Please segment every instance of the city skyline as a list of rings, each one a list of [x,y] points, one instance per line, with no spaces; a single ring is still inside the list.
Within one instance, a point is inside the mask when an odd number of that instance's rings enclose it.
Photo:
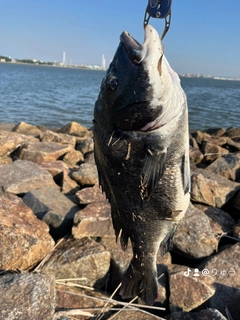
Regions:
[[[143,17],[148,0],[140,0],[113,2],[109,0],[85,2],[70,0],[35,1],[34,4],[28,0],[0,0],[1,7],[0,16],[0,28],[5,31],[0,34],[0,55],[9,55],[13,58],[23,59],[28,58],[46,61],[62,61],[62,53],[66,52],[68,62],[72,64],[101,65],[103,52],[105,57],[107,67],[117,48],[120,34],[125,30],[129,31],[131,35],[141,43],[143,42]],[[196,2],[191,0],[180,1],[172,0],[172,17],[170,29],[164,40],[165,55],[173,69],[179,73],[201,74],[217,76],[240,77],[240,46],[239,39],[240,22],[238,15],[240,4],[239,0],[233,0],[228,8],[224,0],[216,0]],[[164,25],[164,20],[150,19],[150,22],[161,35]]]

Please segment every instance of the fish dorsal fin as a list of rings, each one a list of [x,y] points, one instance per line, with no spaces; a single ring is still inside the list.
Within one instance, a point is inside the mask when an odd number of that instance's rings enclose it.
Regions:
[[[165,168],[165,164],[166,156],[167,149],[166,149],[161,152],[157,152],[153,151],[153,152],[149,149],[147,149],[146,152],[145,163],[144,165],[140,183],[140,193],[141,197],[143,200],[147,200],[151,195],[157,184],[159,180],[162,176]]]

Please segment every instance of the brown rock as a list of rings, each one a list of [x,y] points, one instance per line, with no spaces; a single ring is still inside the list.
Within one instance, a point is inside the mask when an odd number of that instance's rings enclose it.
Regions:
[[[50,173],[31,161],[25,161],[17,160],[10,164],[1,166],[0,169],[0,184],[5,192],[10,192],[16,194],[20,194],[42,187],[47,186],[58,189],[58,187],[55,183]]]
[[[78,144],[77,143],[76,149],[80,151],[81,153],[85,155],[86,153],[91,152],[94,150],[94,143],[92,138],[88,138],[82,141]]]
[[[19,159],[32,161],[39,164],[43,162],[46,162],[58,160],[59,158],[64,156],[64,155],[74,149],[72,148],[74,147],[51,142],[31,142],[27,144],[20,150],[19,157]]]
[[[209,218],[202,212],[196,208],[190,203],[189,207],[184,218],[180,222],[173,237],[173,244],[175,249],[176,249],[186,256],[196,258],[200,258],[208,256],[214,252],[217,248],[218,242],[213,231],[211,227]]]
[[[215,160],[224,155],[228,154],[229,152],[228,150],[221,147],[217,145],[209,143],[209,142],[204,141],[202,144],[202,149],[204,156],[204,161],[207,162],[211,162]]]
[[[16,133],[14,132],[0,131],[0,157],[8,156],[20,147],[29,142],[30,141],[38,141],[38,139],[27,137],[25,135]]]
[[[218,310],[209,308],[196,313],[198,312],[190,312],[192,313],[184,312],[175,312],[166,318],[168,320],[229,320],[223,316]]]
[[[72,233],[75,238],[78,239],[88,236],[93,237],[114,237],[115,233],[113,229],[111,215],[111,209],[109,204],[105,199],[105,202],[96,202],[88,205],[82,210],[77,213],[74,218],[74,225],[72,229]]]
[[[229,150],[236,152],[236,151],[240,151],[240,137],[236,137],[231,139],[229,137],[227,141],[226,148],[227,146]]]
[[[0,289],[1,293],[0,298],[0,319],[8,320],[12,319],[23,320],[31,319],[44,320],[52,320],[55,309],[55,284],[54,277],[40,274],[29,274],[25,273],[21,274],[13,274],[9,273],[0,277]]]
[[[94,202],[98,202],[105,201],[106,199],[105,193],[103,193],[101,187],[98,186],[98,184],[96,184],[92,187],[88,187],[81,190],[76,193],[77,198],[78,197],[80,205],[81,204],[88,204]]]
[[[202,205],[195,205],[195,207],[203,212],[209,217],[210,221],[211,228],[213,229],[215,235],[221,235],[224,233],[231,231],[235,223],[235,222],[230,215],[226,212],[220,209],[213,207],[206,206]]]
[[[233,181],[237,181],[240,180],[240,154],[229,154],[224,156],[223,156],[215,161],[207,167],[207,170],[209,170],[224,177]]]
[[[11,123],[0,122],[0,131],[8,131],[8,132],[12,131],[13,127],[14,129],[15,124]]]
[[[21,198],[9,193],[0,193],[0,241],[1,245],[0,258],[0,269],[10,269],[14,270],[21,269],[28,269],[44,258],[54,247],[54,242],[52,238],[49,234],[49,227],[43,222],[38,220],[33,213],[31,209],[24,204]]]
[[[155,315],[140,309],[138,310],[130,310],[126,308],[127,309],[123,309],[120,313],[115,316],[114,315],[114,320],[121,320],[125,319],[130,320],[156,320],[163,319],[158,317],[160,316],[155,316]]]
[[[235,237],[239,239],[240,239],[240,223],[238,223],[238,224],[234,226],[233,231],[233,237]]]
[[[227,248],[205,262],[202,263],[200,267],[209,270],[210,275],[214,278],[214,285],[216,289],[214,296],[210,299],[209,304],[210,308],[215,308],[222,312],[224,311],[225,307],[229,305],[232,301],[234,297],[239,297],[240,293],[240,242]]]
[[[105,248],[95,241],[88,238],[82,238],[84,239],[77,240],[71,239],[65,240],[55,249],[53,254],[43,267],[43,273],[52,274],[58,279],[70,279],[77,278],[76,283],[87,286],[93,286],[97,288],[101,288],[104,285],[110,264],[110,253],[104,249]]]
[[[211,138],[211,135],[205,132],[200,131],[196,131],[192,133],[192,136],[196,141],[199,145],[201,145],[203,140],[205,140]]]
[[[15,126],[12,130],[13,132],[17,132],[25,135],[29,135],[38,137],[39,136],[42,134],[42,130],[37,127],[37,126],[29,124],[24,122],[21,122]]]
[[[210,171],[205,169],[191,168],[192,178],[191,177],[192,182],[191,197],[192,201],[213,206],[220,208],[228,201],[233,197],[240,188],[240,184],[229,180],[221,176]]]
[[[212,284],[214,280],[209,276],[205,276],[197,269],[191,269],[187,267],[183,266],[175,265],[168,266],[169,279],[170,293],[169,303],[171,312],[180,310],[188,312],[202,305],[206,301],[214,295],[215,291],[214,287]],[[195,275],[198,274],[198,276]]]
[[[78,171],[74,171],[71,176],[76,181],[82,186],[92,186],[96,184],[98,180],[98,174],[96,165],[94,165],[87,163],[83,163],[80,167]]]
[[[72,136],[68,134],[64,134],[55,132],[50,130],[46,130],[41,136],[41,141],[44,142],[54,142],[67,145],[72,145],[74,148],[76,144],[76,137]]]
[[[201,160],[202,162],[204,156],[203,155],[201,151],[200,152],[199,148],[196,148],[190,147],[189,153],[190,159],[192,162],[196,164],[201,163]]]
[[[85,161],[85,163],[95,164],[94,152],[90,152],[84,155]]]
[[[64,162],[71,167],[75,166],[76,165],[84,162],[84,157],[82,153],[81,152],[74,149],[73,149],[64,156],[63,159]]]
[[[58,186],[62,187],[61,188],[62,193],[66,194],[69,193],[74,193],[80,189],[80,187],[77,183],[77,182],[70,178],[70,171],[68,167],[63,161],[59,160],[56,161],[47,162],[43,162],[40,166],[50,172]]]
[[[204,131],[209,134],[213,137],[215,138],[223,136],[226,132],[226,129],[224,128],[210,128]]]
[[[80,208],[76,205],[58,190],[49,187],[46,187],[35,190],[29,191],[23,198],[24,203],[33,210],[34,214],[52,228],[51,233],[54,238],[59,238],[64,236],[71,231],[72,226],[73,222],[74,216],[79,209]]]
[[[189,143],[191,147],[195,149],[199,149],[199,147],[196,141],[192,136],[193,135],[189,134]]]
[[[240,136],[240,128],[230,127],[232,128],[227,129],[226,134],[225,132],[225,136],[232,138],[238,136]]]
[[[76,136],[81,137],[89,136],[89,130],[85,127],[76,122],[71,122],[65,125],[65,126],[58,130],[59,133],[63,133]]]
[[[5,157],[0,157],[0,166],[12,163],[12,159],[10,157],[4,156]]]

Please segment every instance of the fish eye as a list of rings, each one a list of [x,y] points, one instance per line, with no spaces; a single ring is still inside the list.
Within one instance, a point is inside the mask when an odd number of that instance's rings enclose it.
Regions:
[[[108,82],[108,84],[109,88],[113,91],[116,90],[116,89],[118,85],[118,79],[114,76],[110,78]]]

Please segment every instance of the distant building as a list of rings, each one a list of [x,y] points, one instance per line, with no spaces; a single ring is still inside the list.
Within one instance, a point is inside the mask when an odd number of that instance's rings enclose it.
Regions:
[[[102,54],[102,58],[101,69],[104,70],[106,69],[106,60],[104,56],[104,54]]]

